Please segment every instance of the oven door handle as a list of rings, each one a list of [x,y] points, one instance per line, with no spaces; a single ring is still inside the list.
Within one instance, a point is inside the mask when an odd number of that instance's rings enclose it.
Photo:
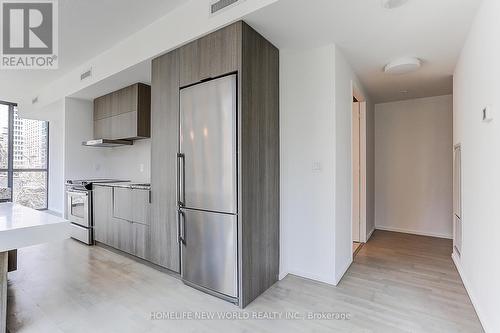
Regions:
[[[88,193],[85,191],[86,192],[82,191],[78,191],[70,190],[65,191],[69,194],[73,194],[83,196],[88,196]]]

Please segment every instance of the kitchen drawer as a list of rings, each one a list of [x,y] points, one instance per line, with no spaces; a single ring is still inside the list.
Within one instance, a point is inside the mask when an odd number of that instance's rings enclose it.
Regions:
[[[148,190],[114,187],[113,204],[113,217],[137,223],[148,225],[150,224],[150,205],[149,201],[150,191]]]
[[[149,226],[144,225],[136,223],[133,223],[131,236],[132,238],[133,250],[132,254],[140,258],[145,259],[149,259],[149,246],[150,230]]]
[[[122,251],[140,258],[145,259],[149,259],[149,226],[120,219],[113,218],[110,223],[110,230],[111,234],[108,238],[108,245]]]

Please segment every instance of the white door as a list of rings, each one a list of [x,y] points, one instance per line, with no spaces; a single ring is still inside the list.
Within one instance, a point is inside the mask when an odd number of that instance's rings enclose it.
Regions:
[[[360,242],[360,183],[361,185],[360,169],[360,102],[353,102],[352,113],[352,170],[353,174],[352,195],[352,240],[356,242]]]

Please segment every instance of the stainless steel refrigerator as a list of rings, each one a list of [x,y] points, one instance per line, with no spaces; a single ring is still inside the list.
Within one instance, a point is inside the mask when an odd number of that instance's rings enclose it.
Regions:
[[[181,274],[183,281],[187,284],[231,301],[236,301],[238,296],[237,201],[237,82],[236,75],[230,75],[181,89],[180,94],[180,135],[178,159],[178,187],[179,231],[181,247]]]

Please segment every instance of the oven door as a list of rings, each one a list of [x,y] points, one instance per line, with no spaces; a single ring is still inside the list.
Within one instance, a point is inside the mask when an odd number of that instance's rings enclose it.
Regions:
[[[72,223],[77,224],[86,228],[90,228],[91,224],[89,204],[89,195],[87,191],[67,190],[67,219]]]

